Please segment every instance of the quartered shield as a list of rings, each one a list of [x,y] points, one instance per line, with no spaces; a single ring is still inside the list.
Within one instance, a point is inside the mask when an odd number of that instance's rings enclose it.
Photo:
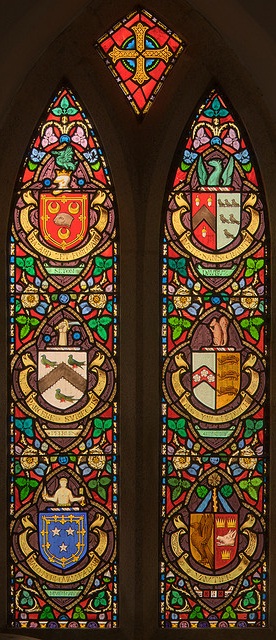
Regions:
[[[71,567],[76,564],[87,554],[88,546],[88,530],[87,513],[78,511],[75,512],[62,510],[61,511],[52,509],[47,512],[40,512],[38,525],[39,535],[39,547],[42,557],[53,566],[64,569]]]
[[[216,570],[227,566],[233,561],[237,553],[238,545],[238,514],[234,513],[190,513],[189,537],[190,551],[192,556],[196,562],[208,569]]]
[[[40,394],[48,404],[58,409],[63,410],[73,406],[83,397],[86,392],[87,386],[87,352],[67,348],[38,351],[38,386]]]
[[[240,232],[241,218],[241,193],[230,189],[225,189],[218,187],[213,187],[208,190],[204,190],[196,192],[192,192],[192,198],[191,219],[193,234],[199,243],[209,250],[214,250],[218,251],[229,245],[236,239]]]
[[[40,232],[46,243],[51,246],[62,251],[66,251],[71,250],[79,245],[84,239],[88,230],[88,194],[76,193],[62,193],[58,195],[51,193],[41,193],[39,204],[39,220]]]
[[[214,349],[210,348],[202,351],[192,352],[192,390],[193,394],[204,406],[214,410],[221,409],[229,404],[236,398],[240,391],[241,375],[240,353],[235,351],[231,348]]]

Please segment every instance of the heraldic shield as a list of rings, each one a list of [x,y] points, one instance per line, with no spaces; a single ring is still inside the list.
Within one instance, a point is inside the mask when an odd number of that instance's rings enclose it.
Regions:
[[[51,193],[41,193],[39,204],[39,219],[40,231],[47,244],[63,251],[71,250],[83,241],[88,231],[88,194],[76,193],[62,193],[58,195]]]
[[[74,405],[84,396],[87,386],[87,352],[79,350],[73,348],[69,349],[64,348],[38,352],[38,387],[41,394],[46,402],[56,408],[62,409],[66,409]]]
[[[39,546],[42,557],[53,566],[59,568],[66,569],[75,565],[87,554],[88,544],[88,535],[87,512],[69,510],[68,508],[64,509],[49,508],[48,512],[40,512],[38,524],[39,532]]]
[[[201,351],[192,353],[192,387],[194,396],[204,405],[213,410],[217,410],[226,406],[236,398],[240,390],[241,376],[240,372],[241,368],[240,353],[231,348],[224,347],[220,348],[205,348]]]
[[[192,205],[191,212],[193,233],[195,237],[201,245],[210,250],[220,250],[232,243],[236,238],[240,232],[241,216],[241,193],[233,191],[229,188],[212,187],[204,190],[192,193]]]
[[[189,539],[191,555],[196,562],[207,568],[214,570],[220,569],[225,567],[233,561],[236,555],[238,546],[238,514],[232,513],[190,513],[190,532]]]

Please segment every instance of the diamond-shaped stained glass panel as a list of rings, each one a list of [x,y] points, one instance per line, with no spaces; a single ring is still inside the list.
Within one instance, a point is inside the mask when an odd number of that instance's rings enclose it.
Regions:
[[[144,10],[135,12],[123,19],[115,25],[104,35],[100,38],[96,44],[97,49],[121,88],[137,115],[143,115],[148,111],[167,75],[185,46],[184,42],[166,26],[150,13]]]

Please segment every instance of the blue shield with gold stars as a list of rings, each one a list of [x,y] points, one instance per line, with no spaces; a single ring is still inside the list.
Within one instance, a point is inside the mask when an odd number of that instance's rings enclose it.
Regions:
[[[88,534],[87,513],[68,509],[53,509],[46,512],[39,512],[39,546],[42,557],[53,566],[63,569],[67,569],[78,563],[87,554],[88,540]]]

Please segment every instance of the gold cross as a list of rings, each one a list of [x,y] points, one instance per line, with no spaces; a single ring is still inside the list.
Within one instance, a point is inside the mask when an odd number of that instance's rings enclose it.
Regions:
[[[146,49],[145,40],[145,35],[149,27],[140,22],[139,22],[131,28],[135,35],[135,49],[120,49],[115,45],[109,54],[114,64],[120,59],[136,59],[136,69],[135,74],[132,79],[135,82],[141,85],[150,78],[146,72],[145,59],[161,59],[167,62],[172,55],[172,53],[167,45],[159,49]]]

